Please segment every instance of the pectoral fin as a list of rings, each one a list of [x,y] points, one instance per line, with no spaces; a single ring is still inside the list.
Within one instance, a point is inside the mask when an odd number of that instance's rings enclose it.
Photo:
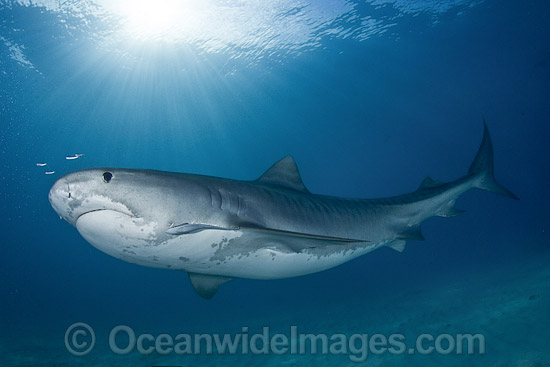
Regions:
[[[255,231],[268,234],[275,235],[286,236],[303,239],[307,239],[319,241],[324,241],[331,242],[329,244],[347,244],[357,242],[370,242],[367,240],[363,240],[347,238],[337,237],[306,233],[296,232],[262,227],[256,226],[250,224],[240,225],[240,229],[247,230]],[[310,247],[316,247],[315,245]]]
[[[191,283],[195,291],[202,297],[206,299],[209,299],[213,297],[221,285],[232,279],[228,277],[208,275],[195,273],[188,273]]]
[[[204,230],[212,229],[215,230],[236,230],[239,228],[229,227],[221,227],[212,225],[202,224],[195,224],[186,223],[174,226],[167,229],[165,233],[173,235],[178,235],[194,233]]]

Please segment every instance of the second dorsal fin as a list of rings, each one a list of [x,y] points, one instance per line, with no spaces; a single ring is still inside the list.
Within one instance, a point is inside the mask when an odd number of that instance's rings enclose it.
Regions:
[[[274,164],[264,173],[264,174],[257,179],[258,182],[267,183],[285,187],[304,192],[309,192],[303,183],[296,164],[294,160],[291,156],[287,156]]]
[[[427,176],[422,182],[419,187],[419,189],[432,188],[437,187],[442,185],[443,184],[439,182],[432,179],[431,177]]]

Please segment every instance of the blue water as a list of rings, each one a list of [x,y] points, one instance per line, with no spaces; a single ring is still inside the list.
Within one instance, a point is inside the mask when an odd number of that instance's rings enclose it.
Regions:
[[[549,170],[550,142],[550,5],[545,1],[418,1],[396,0],[358,1],[200,2],[188,1],[182,10],[172,2],[127,2],[83,1],[64,2],[0,0],[0,230],[0,364],[17,366],[130,365],[358,365],[345,355],[301,354],[235,355],[115,354],[108,348],[108,333],[115,325],[129,325],[138,333],[237,333],[248,326],[253,334],[265,326],[287,334],[291,324],[311,333],[405,334],[408,342],[421,333],[481,333],[486,337],[486,354],[372,355],[360,365],[477,366],[550,366],[548,330],[550,326]],[[58,219],[46,196],[55,179],[79,169],[104,166],[188,172],[238,179],[255,179],[277,160],[289,154],[295,158],[307,188],[313,193],[360,198],[385,197],[414,191],[426,175],[447,182],[465,174],[481,139],[485,117],[494,142],[496,179],[522,199],[517,201],[473,189],[456,203],[467,214],[450,219],[434,218],[423,224],[424,242],[410,241],[403,253],[384,248],[333,269],[303,277],[272,281],[236,280],[224,285],[211,301],[196,296],[185,273],[142,267],[117,260],[93,248],[68,224]],[[80,321],[94,327],[98,346],[86,356],[74,357],[63,344],[66,327]],[[75,161],[64,158],[77,153],[85,154]]]

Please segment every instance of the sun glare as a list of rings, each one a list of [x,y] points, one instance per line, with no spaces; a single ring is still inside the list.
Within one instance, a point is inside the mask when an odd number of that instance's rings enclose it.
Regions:
[[[170,34],[176,32],[181,32],[184,21],[194,11],[190,0],[121,0],[114,1],[107,6],[120,16],[123,28],[127,33],[135,37],[149,39],[151,38],[164,39],[170,38]]]
[[[181,12],[181,1],[175,0],[158,0],[154,1],[148,0],[138,0],[132,2],[132,6],[127,10],[126,17],[126,25],[129,29],[137,33],[150,35],[153,34],[160,34],[171,31],[178,23],[178,16]]]

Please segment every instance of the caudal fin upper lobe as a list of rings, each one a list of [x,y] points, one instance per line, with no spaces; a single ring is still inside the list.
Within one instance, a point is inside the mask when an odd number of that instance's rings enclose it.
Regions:
[[[474,185],[475,187],[493,192],[516,200],[520,200],[517,196],[496,181],[494,174],[493,145],[487,125],[484,120],[484,133],[482,141],[477,153],[468,171],[468,175],[477,176]]]

